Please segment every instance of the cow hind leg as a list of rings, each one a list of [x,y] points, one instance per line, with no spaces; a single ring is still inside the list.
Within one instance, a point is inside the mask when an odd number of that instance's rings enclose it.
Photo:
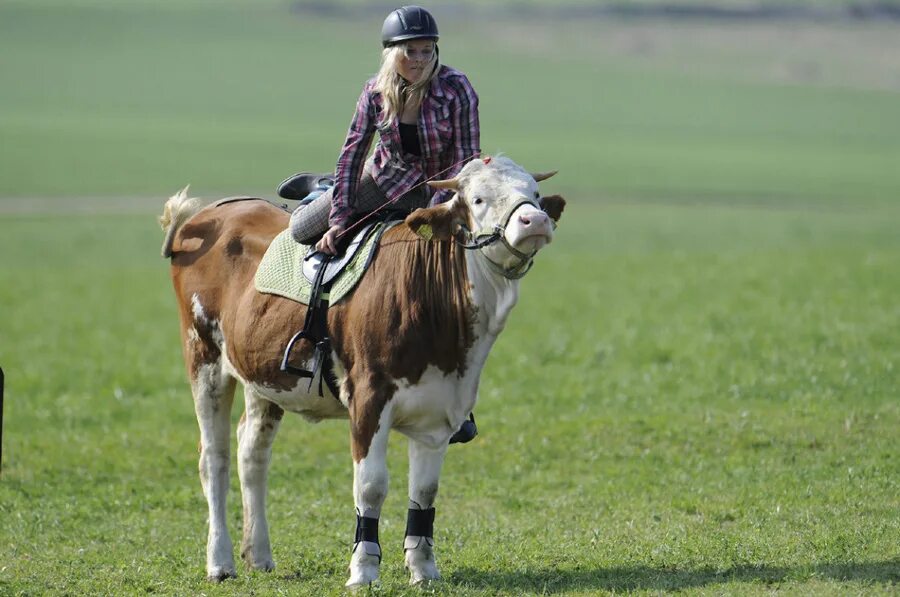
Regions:
[[[381,550],[378,538],[378,521],[388,488],[388,472],[386,464],[387,445],[390,428],[390,407],[386,406],[378,413],[366,408],[355,411],[351,404],[351,440],[354,463],[354,484],[353,489],[357,518],[357,530],[349,569],[350,577],[345,586],[353,588],[378,581],[381,558]],[[359,401],[359,393],[353,398]]]
[[[440,578],[434,555],[433,523],[435,514],[434,504],[437,494],[440,474],[447,447],[433,448],[411,438],[408,445],[409,461],[409,507],[404,545],[406,567],[410,573],[410,583],[414,584]]]
[[[266,513],[267,476],[271,457],[271,449],[284,411],[276,405],[260,397],[249,388],[245,388],[245,412],[238,426],[238,464],[243,506],[243,534],[241,550],[241,557],[249,568],[259,570],[270,571],[274,569]]]
[[[200,430],[200,449],[199,470],[201,482],[208,505],[208,533],[206,563],[208,580],[219,581],[236,576],[232,544],[227,527],[226,500],[229,486],[230,432],[230,415],[235,386],[235,380],[223,373],[219,363],[207,363],[198,367],[192,381],[192,389],[196,413]]]

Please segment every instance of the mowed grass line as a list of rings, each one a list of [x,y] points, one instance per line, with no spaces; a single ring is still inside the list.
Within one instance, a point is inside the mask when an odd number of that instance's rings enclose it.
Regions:
[[[449,595],[686,591],[690,593],[892,593],[900,579],[896,427],[900,421],[898,360],[899,214],[893,207],[847,214],[839,211],[631,204],[600,206],[573,199],[552,245],[523,282],[521,301],[488,362],[477,411],[482,434],[472,445],[452,447],[443,475],[436,530],[443,580],[432,592]],[[165,262],[157,256],[161,235],[150,216],[28,216],[0,218],[0,305],[3,311],[0,362],[8,376],[3,469],[0,485],[0,592],[12,594],[341,594],[354,524],[346,423],[311,425],[289,415],[276,442],[270,481],[269,513],[277,570],[274,574],[247,573],[218,587],[203,582],[206,509],[196,471],[198,434],[179,349],[177,318]],[[382,593],[420,594],[406,588],[401,546],[405,512],[406,449],[401,436],[394,436],[390,447],[391,488],[382,519],[384,554]],[[233,540],[240,541],[240,503],[235,470],[229,507]]]

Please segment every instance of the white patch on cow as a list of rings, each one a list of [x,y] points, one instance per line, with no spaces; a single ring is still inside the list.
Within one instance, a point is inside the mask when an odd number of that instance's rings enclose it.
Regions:
[[[216,319],[211,319],[202,306],[198,293],[193,293],[191,300],[192,313],[194,318],[195,323],[188,331],[189,337],[192,329],[195,335],[198,334],[198,325],[208,329],[210,333],[211,339],[218,347],[223,348],[224,344],[224,336],[221,329],[220,320]]]
[[[446,444],[474,407],[475,395],[472,382],[466,383],[467,379],[458,377],[455,373],[446,374],[435,366],[428,366],[416,384],[412,385],[406,379],[396,380],[397,390],[391,400],[394,406],[393,427],[402,434],[432,447],[437,447]],[[470,374],[471,368],[467,368],[467,378]]]
[[[472,286],[471,294],[476,310],[476,333],[479,337],[483,335],[489,335],[495,338],[501,333],[504,328],[509,315],[518,300],[519,294],[519,280],[508,279],[491,270],[483,256],[474,251],[466,252],[468,273]]]
[[[200,478],[208,504],[209,525],[207,547],[207,573],[210,578],[221,579],[236,574],[231,540],[227,529],[226,500],[229,484],[229,429],[230,398],[226,407],[222,402],[225,380],[220,361],[201,365],[198,369],[192,383],[196,412],[201,433]]]
[[[348,418],[348,412],[343,403],[331,395],[326,386],[323,385],[323,396],[318,395],[319,382],[317,377],[309,388],[309,379],[298,378],[297,382],[291,390],[285,390],[253,383],[248,384],[255,392],[276,404],[286,411],[300,415],[309,422],[317,423],[325,419]]]
[[[391,401],[393,405],[393,427],[402,434],[432,448],[444,447],[475,407],[480,376],[496,335],[483,330],[476,338],[466,357],[465,373],[462,377],[454,372],[447,374],[435,366],[429,366],[415,385],[404,379],[394,381],[398,388]]]
[[[200,298],[198,293],[193,293],[191,299],[191,305],[193,316],[195,321],[199,323],[206,323],[207,317],[200,302]]]
[[[280,422],[270,414],[269,403],[249,390],[245,389],[245,415],[238,427],[238,462],[244,517],[244,533],[241,546],[241,556],[251,569],[271,571],[275,566],[272,554],[265,508],[266,492],[266,480],[271,458],[271,447]]]

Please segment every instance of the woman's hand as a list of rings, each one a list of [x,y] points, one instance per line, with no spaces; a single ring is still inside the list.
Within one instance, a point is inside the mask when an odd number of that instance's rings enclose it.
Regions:
[[[336,248],[338,238],[344,231],[344,227],[340,225],[332,225],[316,245],[316,249],[324,253],[333,255],[337,253]]]

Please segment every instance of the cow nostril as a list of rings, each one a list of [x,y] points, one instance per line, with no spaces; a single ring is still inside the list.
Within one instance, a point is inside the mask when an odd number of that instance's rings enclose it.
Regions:
[[[530,225],[531,224],[531,220],[526,216],[522,215],[520,215],[519,219],[522,224],[526,226]]]

